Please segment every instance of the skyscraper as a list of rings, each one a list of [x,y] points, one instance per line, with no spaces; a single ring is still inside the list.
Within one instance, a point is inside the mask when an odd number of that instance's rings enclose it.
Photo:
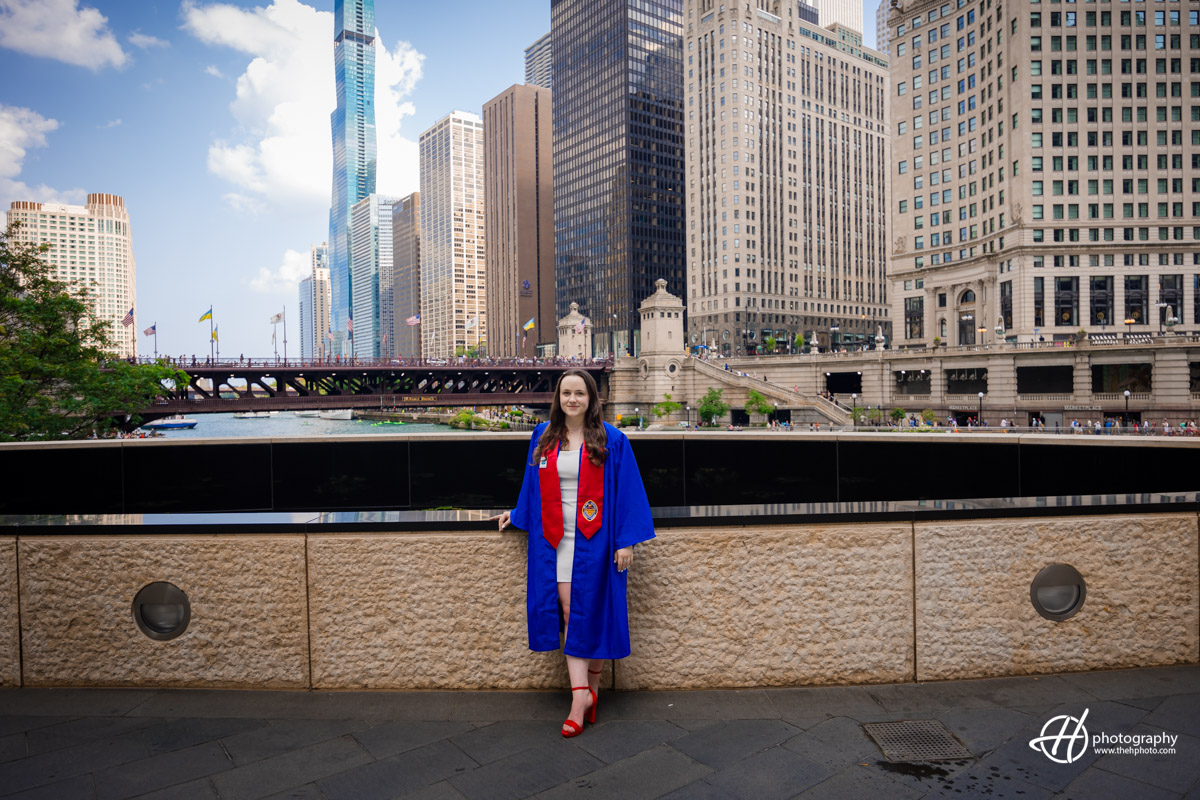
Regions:
[[[864,29],[862,0],[817,0],[816,4],[819,14],[820,26],[828,27],[836,23],[851,28],[861,34]]]
[[[86,206],[24,201],[13,201],[8,212],[8,223],[21,223],[14,236],[14,242],[51,245],[42,258],[53,268],[55,279],[87,288],[91,293],[90,304],[96,318],[108,324],[116,354],[123,358],[137,356],[136,336],[140,330],[137,324],[135,269],[129,218],[122,197],[110,194],[88,193]],[[132,312],[131,324],[122,324]]]
[[[485,190],[487,289],[487,317],[490,332],[488,354],[500,357],[537,355],[537,345],[556,343],[553,208],[553,127],[550,89],[528,84],[512,86],[484,104]],[[524,326],[532,319],[534,324],[529,331]]]
[[[865,342],[881,327],[888,329],[885,214],[887,195],[887,62],[862,46],[859,34],[837,25],[828,31],[800,20],[795,3],[765,0],[714,8],[710,0],[688,0],[687,127],[688,339],[692,345],[704,345],[730,355],[758,351],[770,338],[784,351],[798,333],[822,345]]]
[[[314,333],[314,316],[312,312],[313,300],[313,280],[311,275],[301,280],[299,286],[299,323],[300,355],[301,359],[306,361],[313,358],[315,338]]]
[[[375,46],[374,0],[335,0],[334,27],[335,40],[334,56],[337,95],[335,109],[331,116],[333,151],[333,181],[329,225],[329,252],[332,308],[333,354],[349,355],[348,322],[353,302],[350,268],[349,221],[352,206],[376,191],[376,135],[374,102]]]
[[[486,340],[485,224],[483,173],[483,122],[476,114],[454,110],[421,134],[419,142],[420,165],[421,225],[420,277],[422,354],[426,357],[448,357],[473,349]]]
[[[418,336],[421,307],[420,280],[420,192],[414,192],[393,205],[393,335],[396,356],[407,358],[420,358],[421,348]]]
[[[552,89],[552,35],[549,31],[525,50],[525,83]]]
[[[664,278],[671,292],[684,296],[683,93],[682,0],[552,0],[556,296],[556,316],[565,318],[573,301],[594,325],[593,345],[597,353],[638,351],[639,304],[655,291],[654,280]]]
[[[1200,32],[1197,13],[1168,4],[1095,6],[959,4],[909,0],[891,15],[894,62],[891,96],[895,184],[890,215],[895,221],[890,265],[899,345],[1069,342],[1084,332],[1109,338],[1200,330],[1200,180],[1193,177],[1200,162],[1200,104]]]
[[[322,359],[331,353],[330,346],[332,342],[329,336],[331,329],[331,292],[328,263],[328,243],[311,245],[311,256],[312,268],[310,276],[311,283],[310,316],[312,331],[312,358]]]
[[[881,0],[876,10],[876,44],[875,49],[879,52],[891,56],[890,46],[891,30],[888,21],[894,0]]]
[[[352,304],[354,325],[352,354],[360,359],[385,357],[387,348],[395,343],[389,341],[392,322],[390,306],[392,295],[392,207],[397,198],[372,194],[354,205],[351,212],[350,231]]]

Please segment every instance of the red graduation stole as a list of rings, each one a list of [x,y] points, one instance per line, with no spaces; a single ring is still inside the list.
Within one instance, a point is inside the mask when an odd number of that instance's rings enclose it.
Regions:
[[[543,536],[556,549],[564,535],[564,522],[562,516],[562,497],[557,465],[559,447],[555,446],[545,451],[538,465],[539,483],[541,492]],[[591,464],[585,445],[580,454],[580,471],[578,484],[576,530],[586,538],[590,538],[600,529],[603,500],[603,467]]]

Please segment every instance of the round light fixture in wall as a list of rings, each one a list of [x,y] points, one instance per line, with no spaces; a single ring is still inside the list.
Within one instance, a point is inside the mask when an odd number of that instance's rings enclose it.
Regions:
[[[1078,570],[1068,564],[1051,564],[1040,571],[1031,583],[1030,598],[1035,610],[1042,616],[1053,621],[1063,621],[1075,615],[1083,607],[1086,597],[1086,582]]]
[[[153,582],[143,587],[134,598],[132,611],[135,623],[144,634],[155,640],[169,640],[182,634],[187,628],[190,621],[190,604],[186,593],[173,584],[166,582]]]

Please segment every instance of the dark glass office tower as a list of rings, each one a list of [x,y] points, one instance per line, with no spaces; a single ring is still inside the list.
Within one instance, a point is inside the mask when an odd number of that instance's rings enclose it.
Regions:
[[[336,86],[336,107],[330,116],[333,150],[333,175],[328,248],[331,288],[331,324],[334,337],[330,353],[349,356],[352,350],[349,340],[349,321],[352,299],[350,267],[349,222],[351,207],[375,191],[377,147],[374,100],[375,56],[374,31],[374,0],[335,0],[334,51]]]
[[[558,318],[566,316],[573,301],[593,323],[595,353],[639,351],[638,304],[655,291],[654,280],[666,279],[669,291],[683,298],[685,285],[682,29],[682,0],[552,0],[556,310]]]

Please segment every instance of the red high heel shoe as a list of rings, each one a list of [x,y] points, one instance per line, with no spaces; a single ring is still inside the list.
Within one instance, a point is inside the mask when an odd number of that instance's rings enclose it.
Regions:
[[[581,734],[583,729],[581,725],[568,718],[564,721],[563,727],[570,730],[563,730],[562,734],[563,738],[572,738]],[[589,722],[594,723],[595,714],[596,694],[589,685],[581,687],[572,687],[572,691],[586,690],[592,695],[593,703],[588,713],[584,718]]]
[[[596,721],[596,713],[598,702],[598,698],[597,693],[593,693],[593,703],[588,713],[587,722],[594,725]],[[587,673],[597,675],[602,674],[603,670],[602,668],[599,670],[593,671],[589,669]]]

